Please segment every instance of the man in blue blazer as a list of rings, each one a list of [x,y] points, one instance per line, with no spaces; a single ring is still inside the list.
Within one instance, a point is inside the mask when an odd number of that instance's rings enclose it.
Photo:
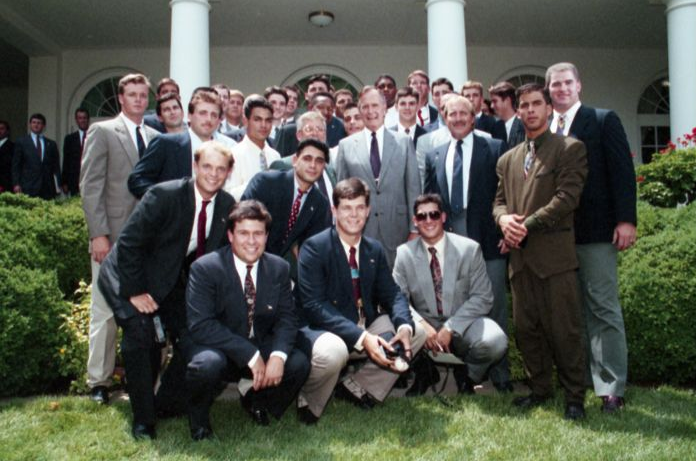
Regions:
[[[446,230],[472,239],[480,244],[493,290],[494,302],[489,316],[507,333],[508,315],[506,289],[506,257],[500,253],[498,246],[502,236],[498,231],[492,216],[492,206],[497,188],[496,162],[504,151],[504,144],[499,140],[479,136],[474,133],[475,114],[473,106],[465,97],[457,95],[447,98],[445,105],[445,120],[453,140],[436,148],[426,155],[425,180],[425,192],[440,194],[447,219],[445,226]],[[505,356],[502,361],[491,369],[490,377],[496,388],[503,392],[511,391],[509,364]],[[458,164],[461,172],[456,175]]]
[[[579,97],[581,84],[577,68],[572,63],[557,63],[546,71],[546,81],[553,103],[552,132],[577,138],[584,143],[587,151],[588,175],[578,208],[575,213],[575,229],[576,251],[579,262],[579,279],[588,336],[590,370],[596,395],[602,398],[602,411],[612,413],[622,408],[627,375],[627,347],[623,317],[618,295],[617,253],[631,247],[635,243],[637,218],[635,173],[627,138],[620,120],[613,111],[592,108],[581,104]]]
[[[39,197],[47,200],[55,198],[61,183],[60,174],[60,160],[56,142],[42,135],[46,124],[46,120],[43,114],[37,113],[31,115],[29,123],[30,133],[17,139],[14,144],[15,151],[12,160],[12,170],[13,192],[22,193],[32,197]]]
[[[83,108],[77,108],[74,115],[76,124],[78,128],[75,132],[70,133],[65,136],[63,144],[63,155],[62,186],[63,192],[72,196],[79,196],[79,182],[81,162],[86,138],[87,130],[89,127],[90,119],[89,112]]]
[[[381,243],[361,235],[370,212],[369,189],[365,182],[357,178],[349,178],[338,183],[333,193],[335,228],[328,229],[307,240],[300,250],[299,265],[299,290],[303,316],[310,328],[302,329],[307,343],[300,347],[312,350],[312,371],[298,398],[298,405],[307,407],[315,421],[319,418],[342,369],[349,357],[369,359],[358,371],[348,373],[336,389],[336,397],[347,400],[363,409],[371,409],[377,401],[383,401],[400,375],[399,362],[385,353],[399,347],[408,359],[424,345],[425,337],[422,327],[414,325],[407,301],[394,281]],[[331,346],[322,348],[325,341]]]

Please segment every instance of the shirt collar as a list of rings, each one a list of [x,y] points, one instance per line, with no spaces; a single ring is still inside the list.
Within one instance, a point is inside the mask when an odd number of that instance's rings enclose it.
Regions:
[[[429,253],[429,247],[435,247],[437,252],[438,257],[441,262],[444,257],[445,253],[445,244],[446,238],[445,240],[446,233],[443,233],[442,237],[433,245],[426,243],[425,240],[421,239],[422,244],[425,249],[426,253]]]
[[[565,123],[567,124],[573,120],[575,116],[581,105],[581,102],[578,100],[563,114],[554,109],[553,114],[555,120],[561,115],[565,115]]]
[[[527,138],[527,144],[531,141],[533,140],[535,144],[535,150],[538,150],[543,144],[546,140],[550,138],[551,134],[551,133],[550,129],[548,129],[538,136],[536,138],[532,139]]]
[[[203,199],[199,191],[197,186],[194,180],[194,194],[196,207],[197,209],[201,207],[202,205]],[[211,197],[210,200],[210,204],[214,207],[216,196],[217,198],[217,193]],[[209,211],[212,208],[208,208]]]

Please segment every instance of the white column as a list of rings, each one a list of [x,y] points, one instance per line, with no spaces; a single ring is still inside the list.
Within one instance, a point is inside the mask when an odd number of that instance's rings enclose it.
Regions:
[[[696,54],[693,49],[696,45],[696,0],[665,0],[667,20],[669,73],[670,89],[670,114],[671,138],[675,143],[677,138],[691,132],[696,125]]]
[[[200,86],[210,86],[209,28],[209,16],[210,6],[207,0],[170,0],[171,12],[170,69],[170,76],[179,84],[181,97],[185,108],[194,88]]]
[[[428,44],[428,74],[431,81],[441,77],[445,77],[451,80],[456,92],[460,89],[462,84],[468,80],[464,14],[465,0],[428,0],[426,4],[427,16]]]

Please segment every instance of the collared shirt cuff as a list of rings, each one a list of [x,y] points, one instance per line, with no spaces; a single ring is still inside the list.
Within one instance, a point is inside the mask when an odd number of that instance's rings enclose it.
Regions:
[[[270,355],[271,357],[276,356],[274,357],[278,357],[285,363],[287,359],[287,354],[281,351],[273,351]]]
[[[410,325],[406,324],[402,324],[397,330],[397,332],[401,331],[403,329],[408,329],[409,332],[411,337],[413,336],[413,329]]]
[[[354,346],[354,349],[359,352],[362,352],[364,348],[363,343],[363,341],[366,335],[367,335],[367,331],[363,331],[361,335],[358,340]]]
[[[442,327],[446,329],[448,332],[453,333],[454,331],[449,323],[449,321],[447,322],[445,322]]]
[[[250,360],[247,365],[251,370],[256,363],[256,362],[260,356],[260,352],[258,351],[257,351]]]

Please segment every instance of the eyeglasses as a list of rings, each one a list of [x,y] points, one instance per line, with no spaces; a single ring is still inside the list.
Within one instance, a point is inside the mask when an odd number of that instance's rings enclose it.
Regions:
[[[418,213],[415,215],[416,221],[420,222],[424,221],[428,218],[433,221],[438,221],[441,217],[442,214],[441,211],[435,210],[436,211],[422,212]]]

